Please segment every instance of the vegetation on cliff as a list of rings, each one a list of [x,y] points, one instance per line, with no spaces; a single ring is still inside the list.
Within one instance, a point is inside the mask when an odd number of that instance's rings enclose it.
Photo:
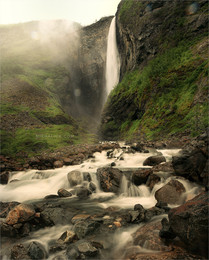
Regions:
[[[127,139],[144,138],[152,140],[157,139],[168,138],[173,135],[185,134],[194,136],[203,132],[208,125],[208,102],[207,98],[208,88],[208,41],[205,20],[201,18],[203,23],[200,28],[194,32],[195,23],[190,29],[187,22],[192,17],[185,12],[187,6],[184,3],[184,8],[170,4],[171,9],[168,13],[168,4],[157,6],[151,10],[145,11],[148,7],[146,3],[139,1],[122,1],[117,14],[119,35],[118,37],[121,50],[122,61],[122,80],[112,92],[105,107],[101,127],[101,133],[104,138],[111,139]],[[137,50],[139,39],[143,42],[150,45],[152,44],[152,23],[156,23],[156,16],[158,23],[161,22],[157,35],[155,35],[155,40],[158,36],[158,43],[150,48],[154,48],[158,51],[150,56],[149,51],[141,52]],[[140,22],[148,25],[146,26],[151,28],[149,33],[143,40],[143,32],[138,35],[137,29],[140,30],[137,26]],[[198,20],[202,13],[205,13],[205,4],[201,1],[198,13],[195,12],[194,17]],[[167,37],[162,38],[164,30],[170,28],[172,33],[169,41]],[[169,27],[172,23],[174,16],[176,20],[172,27]],[[126,53],[132,48],[132,56]],[[148,18],[155,19],[148,24]],[[133,8],[135,16],[129,15],[132,11]],[[140,54],[145,58],[140,61]],[[164,17],[168,21],[164,25]],[[127,72],[123,72],[123,68],[127,68]],[[162,17],[156,15],[162,13]],[[125,37],[121,38],[122,32]],[[188,31],[185,30],[186,26]]]

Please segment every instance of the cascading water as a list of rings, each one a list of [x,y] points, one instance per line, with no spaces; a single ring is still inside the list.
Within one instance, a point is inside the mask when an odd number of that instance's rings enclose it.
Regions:
[[[106,97],[107,97],[113,88],[117,85],[119,81],[120,69],[120,60],[118,51],[117,47],[116,34],[116,23],[115,16],[112,20],[109,31],[108,36],[107,48],[106,67]]]
[[[169,180],[177,178],[185,187],[186,191],[183,197],[190,197],[199,193],[201,189],[196,184],[192,184],[188,181],[163,172],[158,174],[162,181],[156,183],[152,190],[145,184],[136,187],[131,180],[131,172],[136,169],[147,168],[147,166],[143,166],[143,162],[146,158],[159,152],[154,150],[149,153],[128,153],[128,149],[124,148],[112,151],[97,153],[94,154],[94,158],[90,158],[80,165],[64,166],[63,168],[41,171],[33,170],[29,170],[25,172],[17,172],[11,173],[8,185],[0,185],[1,200],[4,202],[18,201],[24,203],[34,203],[38,205],[41,203],[49,203],[49,210],[53,217],[58,207],[53,212],[53,202],[43,199],[47,195],[55,195],[60,188],[63,188],[70,192],[73,189],[82,185],[87,186],[93,183],[96,189],[88,199],[78,199],[74,192],[72,197],[66,198],[57,198],[54,203],[60,206],[64,207],[64,212],[70,208],[70,212],[75,209],[79,209],[72,214],[84,214],[79,216],[86,216],[85,214],[89,214],[93,216],[98,213],[103,215],[99,215],[98,221],[110,222],[108,228],[112,228],[112,221],[117,224],[120,218],[112,220],[108,208],[111,207],[119,207],[124,210],[132,210],[136,204],[141,204],[145,209],[149,209],[156,204],[155,191],[165,185]],[[53,227],[47,227],[31,233],[29,237],[23,238],[21,243],[26,245],[32,241],[36,241],[42,244],[49,255],[49,259],[55,259],[57,253],[62,260],[64,252],[50,252],[50,245],[56,242],[59,237],[67,230],[73,231],[74,226],[69,220],[67,223],[57,224]],[[116,232],[113,240],[112,233],[105,233],[105,239],[101,234],[97,237],[106,243],[108,248],[112,248],[111,253],[104,250],[104,254],[100,259],[110,259],[109,256],[118,255],[122,251],[125,244],[129,243],[132,237],[131,235],[134,230],[139,228],[139,225],[132,227],[128,226],[121,227]],[[119,191],[117,194],[110,192],[103,192],[96,174],[98,168],[103,167],[109,167],[113,162],[117,165],[113,167],[120,169],[123,175],[121,181]],[[75,170],[79,171],[82,177],[78,185],[73,188],[68,180],[68,173]],[[5,238],[2,254],[5,260],[10,260],[8,254],[9,250],[7,246],[11,247],[14,245]],[[167,161],[170,161],[172,155],[178,154],[179,150],[161,150],[162,154],[165,155]],[[144,248],[139,247],[137,250],[143,252]],[[88,181],[84,177],[88,172]],[[114,239],[117,243],[111,244]],[[106,257],[105,253],[109,254]]]

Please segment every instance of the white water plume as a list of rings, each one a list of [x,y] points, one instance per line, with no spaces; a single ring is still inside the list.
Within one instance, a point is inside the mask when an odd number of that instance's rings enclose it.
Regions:
[[[111,23],[108,35],[107,49],[106,66],[106,95],[108,96],[112,89],[117,85],[119,81],[120,69],[120,60],[118,51],[117,47],[116,34],[116,22],[115,17],[114,17]]]

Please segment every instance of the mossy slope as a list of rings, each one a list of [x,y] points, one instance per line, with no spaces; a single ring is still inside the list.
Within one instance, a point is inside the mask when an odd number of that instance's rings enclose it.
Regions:
[[[172,14],[176,13],[177,27],[174,23],[172,31],[173,35],[168,43],[168,38],[161,39],[155,47],[159,50],[155,55],[149,56],[142,53],[144,60],[137,64],[137,59],[134,64],[134,54],[137,58],[137,53],[136,47],[140,38],[140,33],[135,40],[130,36],[134,52],[128,56],[122,52],[122,58],[127,70],[132,67],[131,71],[126,71],[120,83],[112,92],[105,107],[101,127],[101,134],[104,139],[130,139],[145,138],[150,140],[157,139],[164,139],[169,138],[174,135],[181,135],[183,134],[195,136],[203,132],[208,125],[208,101],[207,97],[208,93],[208,38],[204,30],[200,29],[195,34],[185,31],[187,21],[193,18],[181,10],[177,13],[179,7],[175,6],[175,10],[166,11],[164,7],[152,13],[155,17],[160,11],[162,14],[162,19],[158,18],[158,23],[161,22],[157,36],[162,38],[165,19],[167,17],[166,24],[171,23]],[[143,10],[147,9],[147,3],[139,1],[130,1],[130,2],[123,0],[120,6],[117,15],[119,30],[123,30],[127,29],[124,42],[128,50],[129,44],[125,42],[129,35],[137,35],[136,29],[140,27],[140,18],[144,24],[144,17],[148,14],[143,14]],[[200,14],[205,12],[205,6],[204,3],[195,15],[197,20]],[[122,40],[120,38],[120,47],[123,52],[126,48],[121,44]],[[135,15],[129,15],[133,8]],[[145,42],[148,42],[150,36],[146,37]],[[152,25],[147,24],[148,29]],[[183,21],[180,26],[179,21]]]

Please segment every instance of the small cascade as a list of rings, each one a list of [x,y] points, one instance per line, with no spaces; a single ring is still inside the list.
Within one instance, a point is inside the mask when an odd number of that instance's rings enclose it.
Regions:
[[[115,17],[114,17],[111,23],[108,35],[107,49],[106,64],[106,97],[107,97],[113,88],[117,85],[119,81],[120,69],[120,60],[118,51],[117,47],[116,34],[116,22]]]

